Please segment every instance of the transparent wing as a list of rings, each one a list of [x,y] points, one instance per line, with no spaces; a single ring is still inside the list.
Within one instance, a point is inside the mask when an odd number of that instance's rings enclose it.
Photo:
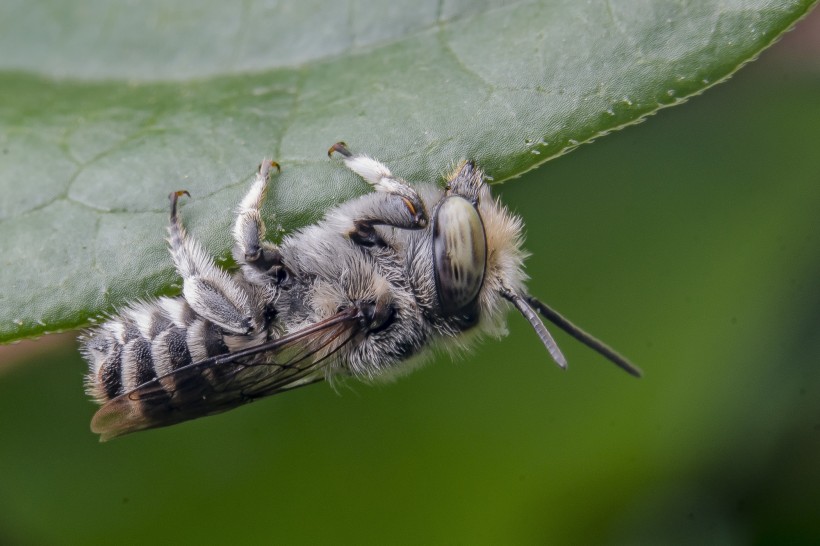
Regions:
[[[341,312],[329,318],[278,339],[235,352],[217,356],[179,368],[173,372],[145,383],[133,390],[110,400],[99,409],[92,419],[91,430],[101,435],[102,441],[139,430],[161,427],[225,411],[260,398],[309,384],[324,379],[324,368],[331,356],[354,337],[360,330],[357,309],[353,308]]]

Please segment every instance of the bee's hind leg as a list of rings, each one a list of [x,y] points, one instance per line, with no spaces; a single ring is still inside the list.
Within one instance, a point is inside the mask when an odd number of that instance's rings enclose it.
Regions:
[[[178,198],[183,195],[189,195],[187,191],[178,191],[170,194],[170,224],[168,228],[169,236],[168,240],[169,248],[177,270],[183,279],[183,294],[186,301],[197,314],[207,319],[227,331],[239,334],[248,334],[257,326],[250,308],[247,294],[226,272],[219,268],[198,241],[187,234],[177,213]]]
[[[233,229],[233,234],[235,242],[234,253],[234,258],[241,266],[244,274],[247,279],[257,284],[280,283],[287,277],[287,272],[282,262],[282,256],[277,247],[272,243],[264,240],[266,229],[260,210],[265,200],[271,169],[281,170],[279,166],[275,161],[263,160],[258,170],[250,189],[238,206],[236,218]]]
[[[329,156],[336,152],[343,156],[346,166],[365,180],[379,193],[384,195],[371,210],[363,211],[353,220],[353,228],[349,234],[351,238],[358,243],[368,246],[383,244],[374,227],[378,225],[383,225],[406,229],[422,229],[428,226],[429,220],[426,208],[418,193],[405,181],[393,175],[387,166],[374,159],[362,154],[351,154],[344,142],[337,142],[328,151]]]

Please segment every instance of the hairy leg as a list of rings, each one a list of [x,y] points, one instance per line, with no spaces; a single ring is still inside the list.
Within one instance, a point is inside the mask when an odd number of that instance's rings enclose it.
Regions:
[[[237,215],[233,229],[233,235],[235,240],[234,257],[241,266],[246,278],[255,284],[277,283],[283,281],[287,275],[280,252],[274,244],[264,240],[266,229],[260,210],[265,200],[271,168],[280,169],[277,163],[264,159],[258,170],[250,189],[237,208]]]
[[[169,249],[177,270],[183,279],[183,295],[193,310],[198,314],[230,332],[241,334],[250,333],[256,326],[247,293],[224,271],[217,266],[198,241],[188,236],[177,214],[177,200],[182,195],[188,195],[188,191],[179,191],[170,194],[171,206],[169,233]]]
[[[378,225],[385,225],[405,229],[422,229],[428,226],[429,220],[425,205],[418,194],[407,182],[393,175],[387,166],[374,159],[362,154],[353,155],[343,142],[337,142],[328,151],[329,156],[336,152],[342,155],[346,166],[365,180],[378,192],[384,193],[385,197],[379,204],[378,208],[353,220],[354,228],[350,235],[353,240],[361,244],[371,246],[381,242],[373,228]]]

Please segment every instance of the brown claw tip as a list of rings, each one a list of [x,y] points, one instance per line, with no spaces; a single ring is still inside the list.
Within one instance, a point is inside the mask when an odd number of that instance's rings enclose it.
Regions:
[[[257,170],[260,175],[267,176],[271,168],[276,168],[277,173],[281,173],[281,166],[275,161],[264,159],[258,166]]]
[[[352,154],[347,147],[347,144],[343,141],[339,141],[331,146],[328,150],[328,157],[332,157],[333,152],[337,152],[346,157],[351,157]]]
[[[188,197],[191,197],[190,193],[186,190],[179,190],[173,192],[169,195],[169,199],[174,200],[184,195]]]
[[[183,195],[190,197],[190,193],[186,190],[178,190],[170,193],[169,198],[171,202],[171,218],[174,222],[176,220],[177,210],[177,202],[179,197]]]

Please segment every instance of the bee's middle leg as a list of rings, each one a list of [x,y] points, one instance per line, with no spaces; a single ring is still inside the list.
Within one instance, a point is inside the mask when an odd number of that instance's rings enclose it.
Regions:
[[[282,261],[282,256],[277,247],[273,243],[264,240],[266,229],[260,210],[265,200],[271,168],[279,169],[279,164],[265,159],[260,166],[250,189],[238,206],[236,218],[233,229],[233,234],[235,242],[234,257],[241,266],[246,278],[260,284],[283,281],[287,274]]]

